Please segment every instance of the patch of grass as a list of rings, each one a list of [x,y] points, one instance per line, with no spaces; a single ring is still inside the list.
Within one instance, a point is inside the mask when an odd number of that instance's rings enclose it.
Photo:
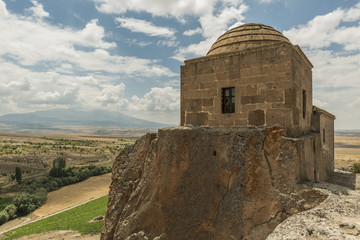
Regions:
[[[7,205],[12,204],[13,200],[13,198],[11,197],[0,197],[0,211],[2,211]]]
[[[80,232],[82,234],[100,233],[103,224],[103,220],[95,222],[88,222],[98,216],[103,216],[105,215],[108,199],[108,195],[97,199],[80,206],[66,211],[58,214],[21,227],[8,232],[4,234],[6,240],[15,239],[23,236],[46,232],[60,230],[72,230]]]

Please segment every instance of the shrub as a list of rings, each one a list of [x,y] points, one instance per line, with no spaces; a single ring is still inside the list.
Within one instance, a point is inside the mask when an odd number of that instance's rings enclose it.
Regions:
[[[353,173],[358,174],[360,173],[360,163],[354,163],[353,166]]]
[[[14,204],[17,208],[17,212],[21,215],[25,215],[33,211],[44,203],[46,199],[47,193],[46,189],[42,188],[41,188],[36,191],[37,192],[31,193],[24,193],[15,198],[14,199]]]
[[[14,199],[14,204],[17,208],[17,212],[21,215],[25,215],[35,210],[37,207],[35,203],[35,197],[33,194],[27,193],[23,193]]]
[[[0,212],[0,225],[4,224],[5,223],[9,220],[9,216],[7,212],[4,210]]]
[[[8,213],[9,219],[13,219],[16,218],[16,214],[17,210],[16,206],[13,204],[11,204],[5,207],[7,208],[3,209]]]
[[[20,168],[18,167],[16,167],[15,170],[15,178],[19,185],[21,183],[22,177],[22,173]]]

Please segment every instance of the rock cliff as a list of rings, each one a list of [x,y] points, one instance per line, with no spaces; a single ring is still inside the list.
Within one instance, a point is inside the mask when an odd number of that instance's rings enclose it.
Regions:
[[[185,127],[160,129],[157,134],[148,134],[139,139],[133,146],[126,147],[115,160],[112,175],[112,182],[110,189],[108,207],[102,232],[101,239],[111,239],[128,240],[137,239],[162,240],[195,239],[199,240],[206,239],[222,240],[227,239],[264,239],[282,221],[289,216],[300,211],[311,208],[323,200],[326,196],[312,189],[299,187],[296,182],[295,172],[297,167],[298,157],[296,142],[292,139],[284,137],[285,130],[281,128],[268,128],[260,129]]]

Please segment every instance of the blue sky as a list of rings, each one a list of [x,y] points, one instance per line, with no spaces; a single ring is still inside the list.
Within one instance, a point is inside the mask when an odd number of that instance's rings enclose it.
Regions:
[[[166,123],[178,124],[180,103],[179,92],[179,71],[184,59],[204,56],[216,38],[232,27],[247,23],[262,23],[273,27],[283,33],[294,44],[298,44],[313,63],[313,92],[314,104],[329,111],[337,116],[335,129],[360,129],[360,0],[182,0],[0,0],[0,1],[0,115],[58,108],[74,108],[88,110],[101,108],[125,113],[140,118]]]

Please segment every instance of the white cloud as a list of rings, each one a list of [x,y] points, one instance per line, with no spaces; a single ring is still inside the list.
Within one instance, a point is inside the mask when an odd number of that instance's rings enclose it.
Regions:
[[[140,98],[137,96],[133,96],[129,105],[129,110],[140,111],[167,111],[178,110],[180,105],[180,96],[179,89],[175,89],[171,87],[167,87],[161,88],[155,87],[157,88],[151,88],[151,91],[145,94],[144,97]]]
[[[183,61],[191,56],[204,56],[210,48],[213,43],[214,43],[216,39],[215,37],[213,38],[209,38],[205,40],[198,43],[192,44],[189,45],[185,47],[181,47],[176,51],[174,56],[172,58],[179,61]]]
[[[92,19],[82,30],[53,26],[41,20],[34,20],[13,14],[0,15],[0,29],[2,29],[2,34],[0,34],[0,57],[5,56],[9,57],[22,65],[31,66],[45,62],[54,65],[54,69],[59,70],[59,66],[65,63],[72,65],[72,68],[82,71],[101,71],[105,72],[126,74],[134,76],[174,76],[177,75],[168,69],[158,64],[157,60],[151,60],[134,57],[128,57],[112,55],[106,50],[116,47],[116,43],[104,41],[105,32],[103,27],[99,26],[97,19]],[[7,12],[5,3],[0,0],[0,8],[3,13]],[[88,51],[76,50],[77,46],[88,47]],[[62,72],[70,74],[72,69],[66,68]]]
[[[184,32],[183,31],[183,35],[188,36],[192,36],[196,34],[200,34],[202,33],[202,29],[201,28],[197,28],[195,29],[191,29]]]
[[[0,51],[0,56],[7,55],[17,60],[24,65],[34,65],[42,61],[60,61],[68,56],[70,60],[80,55],[82,52],[75,49],[76,45],[88,47],[108,49],[116,46],[116,44],[103,41],[104,35],[104,29],[97,25],[97,20],[95,19],[88,23],[84,29],[80,31],[69,29],[64,29],[52,26],[44,22],[39,22],[26,19],[16,15],[9,15],[8,17],[4,16],[0,16],[0,27],[2,30],[0,37],[1,46]]]
[[[104,106],[111,109],[111,110],[115,110],[120,108],[126,106],[128,102],[123,96],[124,96],[125,88],[125,83],[121,83],[115,86],[111,85],[109,85],[104,87],[100,93],[100,95],[97,99],[101,102],[102,106],[105,107]]]
[[[265,4],[273,2],[275,0],[260,0],[261,3],[267,3]]]
[[[80,38],[79,39],[78,44],[80,44],[86,46],[108,49],[114,47],[116,47],[116,44],[103,41],[103,39],[105,36],[104,28],[98,25],[98,19],[93,19],[87,24],[83,30],[79,32]],[[78,35],[78,32],[74,34]],[[73,36],[75,37],[79,37],[79,36]],[[75,42],[76,44],[76,39]]]
[[[214,14],[213,12],[208,13],[200,17],[199,21],[201,25],[201,30],[202,34],[205,39],[199,43],[191,44],[185,47],[181,47],[175,52],[174,59],[181,61],[185,59],[190,58],[196,56],[204,56],[218,37],[228,30],[230,26],[234,27],[240,25],[245,18],[243,14],[248,10],[248,6],[244,4],[238,5],[223,5],[223,8],[220,8],[218,12]]]
[[[148,46],[152,44],[152,42],[146,41],[148,42],[144,41],[140,41],[137,39],[126,39],[125,42],[126,42],[130,45],[136,45],[140,47],[144,47]]]
[[[328,106],[328,103],[326,102],[324,102],[316,98],[314,98],[313,101],[313,105],[318,107],[324,109]]]
[[[245,19],[243,15],[248,9],[248,6],[243,3],[243,0],[156,0],[152,1],[144,0],[94,0],[99,11],[106,13],[124,13],[128,11],[145,12],[152,14],[154,16],[173,17],[183,22],[186,21],[186,17],[188,16],[196,18],[200,22],[201,28],[186,31],[182,34],[189,36],[200,32],[205,39],[201,42],[184,47],[180,47],[175,53],[174,59],[181,61],[188,57],[191,57],[205,55],[214,41],[231,26],[237,26]],[[145,32],[142,26],[140,32]],[[131,28],[134,28],[134,24],[131,24]],[[128,18],[119,18],[122,19],[128,20]],[[146,25],[143,22],[141,26]],[[149,28],[151,30],[151,24]]]
[[[297,27],[294,27],[287,31],[284,31],[284,35],[288,37],[292,42],[301,46],[306,46],[312,48],[317,48],[328,47],[332,42],[332,37],[334,34],[336,29],[339,25],[344,15],[344,10],[338,9],[334,11],[325,15],[315,17],[314,19],[310,21],[305,25],[301,25]]]
[[[150,1],[146,0],[94,0],[96,4],[99,11],[106,13],[124,13],[128,11],[132,11],[141,12],[141,11],[150,13],[155,16],[173,16],[179,19],[183,18],[186,15],[192,15],[199,16],[212,11],[215,4],[218,0],[154,0]],[[237,0],[234,1],[238,2]]]
[[[0,88],[5,90],[6,94],[0,94],[0,105],[11,105],[16,109],[20,109],[31,108],[38,109],[42,106],[51,106],[67,105],[77,103],[77,97],[80,92],[80,85],[73,82],[72,76],[63,76],[59,74],[51,72],[35,72],[18,66],[14,64],[4,62],[0,60]]]
[[[156,26],[150,22],[143,20],[131,18],[123,18],[119,17],[115,19],[115,22],[119,23],[121,27],[126,28],[132,31],[133,32],[138,32],[143,33],[149,36],[156,36],[170,38],[175,38],[174,33],[175,35],[175,30],[169,28]]]
[[[174,40],[159,40],[157,43],[158,46],[162,46],[173,47],[177,47],[179,44],[179,42]]]
[[[43,5],[34,0],[33,0],[30,2],[34,5],[33,6],[27,9],[27,13],[28,12],[33,16],[36,18],[42,19],[43,18],[49,17],[49,13],[44,10]]]
[[[344,21],[350,22],[355,21],[360,19],[360,1],[358,4],[354,5],[355,6],[351,8],[346,12],[345,16]]]
[[[317,16],[305,25],[301,25],[294,27],[287,31],[284,31],[284,35],[288,37],[294,44],[298,44],[303,47],[308,47],[312,49],[325,48],[330,46],[334,43],[342,45],[345,50],[360,50],[360,41],[358,40],[360,36],[360,2],[352,7],[345,10],[339,8],[325,15]],[[356,26],[341,26],[342,22],[355,22]]]
[[[143,96],[133,97],[139,101],[129,101],[124,97],[125,91],[125,81],[142,79],[142,81],[154,77],[164,82],[167,77],[174,77],[178,75],[162,65],[160,61],[155,59],[144,59],[136,57],[115,55],[112,50],[116,47],[115,43],[107,40],[107,34],[96,18],[85,24],[83,28],[76,29],[59,25],[53,25],[45,19],[52,19],[38,2],[33,1],[33,6],[27,10],[27,16],[18,15],[8,11],[4,1],[0,0],[0,28],[2,32],[0,36],[0,110],[1,114],[26,112],[47,109],[70,107],[88,110],[102,108],[113,110],[122,110],[141,115],[144,111],[151,115],[154,108],[158,114],[152,117],[162,116],[164,121],[169,109],[175,109],[179,105],[178,98],[171,97],[173,93],[172,87],[163,92],[162,88],[155,88]],[[146,25],[149,34],[167,38],[157,43],[161,45],[176,46],[175,33],[172,29],[158,27],[149,23],[152,28]],[[161,104],[158,98],[161,94],[165,102]],[[134,43],[147,45],[152,43],[140,42]],[[160,108],[156,108],[154,104],[159,104]]]
[[[117,46],[114,42],[109,42],[104,39],[106,34],[103,27],[98,25],[98,20],[94,19],[87,23],[83,29],[79,30],[68,28],[61,28],[57,26],[53,26],[41,20],[35,20],[17,15],[8,13],[4,2],[0,0],[0,10],[5,14],[0,15],[0,29],[2,29],[2,34],[0,34],[0,57],[7,56],[22,65],[30,67],[45,62],[49,65],[53,65],[55,70],[65,73],[71,74],[71,69],[60,67],[70,65],[79,71],[98,71],[136,76],[150,77],[153,76],[173,76],[177,75],[167,68],[162,66],[155,60],[151,60],[134,57],[128,57],[113,55],[107,51]],[[77,46],[84,47],[88,47],[87,51],[77,50]]]
[[[0,16],[2,16],[7,17],[9,14],[6,8],[6,6],[5,2],[1,1],[0,2]]]
[[[5,87],[5,89],[9,90],[24,91],[29,91],[30,89],[31,84],[30,84],[29,80],[22,78],[17,81],[12,81],[8,83]]]

